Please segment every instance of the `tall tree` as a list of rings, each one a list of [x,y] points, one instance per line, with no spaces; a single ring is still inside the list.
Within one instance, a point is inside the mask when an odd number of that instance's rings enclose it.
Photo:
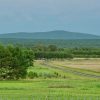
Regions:
[[[24,48],[16,47],[10,45],[10,46],[5,47],[1,45],[0,46],[0,79],[15,79],[24,78],[26,76],[28,67],[33,65],[33,63],[34,55],[32,50]]]

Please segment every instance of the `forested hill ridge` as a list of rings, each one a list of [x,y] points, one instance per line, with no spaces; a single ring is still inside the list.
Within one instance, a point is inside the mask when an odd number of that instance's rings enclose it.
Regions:
[[[58,30],[56,31],[42,32],[35,32],[31,33],[25,32],[12,33],[0,34],[0,38],[4,38],[2,39],[6,38],[10,38],[23,39],[72,39],[70,40],[77,39],[100,39],[100,36],[98,36],[90,34],[82,33],[74,32],[64,31]]]

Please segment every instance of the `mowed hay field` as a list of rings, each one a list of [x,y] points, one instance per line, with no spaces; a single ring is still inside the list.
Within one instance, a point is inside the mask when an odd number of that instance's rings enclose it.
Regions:
[[[66,61],[65,59],[64,61],[58,60],[60,61],[56,60],[52,61],[53,60],[46,61],[40,60],[36,60],[34,64],[34,67],[30,67],[28,70],[29,73],[31,71],[37,74],[37,77],[32,78],[34,79],[30,79],[27,77],[28,78],[24,80],[10,81],[0,81],[0,100],[100,100],[100,78],[92,77],[82,76],[72,73],[64,71],[65,70],[67,70],[66,68],[63,64],[62,68],[65,68],[64,70],[59,69],[60,68],[50,67],[42,64],[45,62],[50,65],[55,66],[56,66],[60,67],[56,64],[61,64],[61,62],[65,63]],[[79,70],[76,68],[70,68],[74,70],[74,71],[78,71],[91,74],[94,75],[100,75],[100,73],[98,72],[87,70],[88,71],[83,70],[85,69]],[[70,61],[69,59],[68,61]],[[57,63],[58,62],[60,63]]]
[[[89,70],[100,72],[100,58],[87,58],[89,59],[83,58],[75,58],[71,60],[52,60],[48,62],[54,65],[63,66],[68,67],[77,68]]]

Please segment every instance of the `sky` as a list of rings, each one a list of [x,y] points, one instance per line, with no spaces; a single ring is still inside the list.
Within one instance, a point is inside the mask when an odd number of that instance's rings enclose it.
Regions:
[[[36,32],[58,30],[62,30],[75,32],[79,32],[93,34],[100,35],[100,0],[0,0],[0,34],[4,33],[23,32]]]

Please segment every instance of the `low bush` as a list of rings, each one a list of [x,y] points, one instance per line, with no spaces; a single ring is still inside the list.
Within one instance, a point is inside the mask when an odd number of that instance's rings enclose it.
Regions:
[[[28,74],[28,78],[32,79],[38,77],[38,74],[35,72],[30,71]]]

